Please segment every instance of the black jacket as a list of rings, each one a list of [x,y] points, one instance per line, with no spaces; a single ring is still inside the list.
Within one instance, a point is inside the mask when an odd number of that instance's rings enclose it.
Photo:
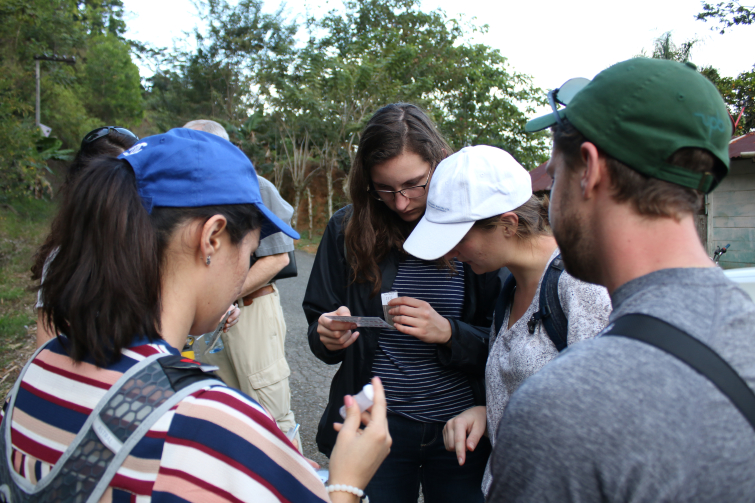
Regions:
[[[346,349],[332,352],[321,343],[317,331],[320,314],[334,311],[341,306],[347,306],[354,316],[384,316],[380,295],[371,296],[372,283],[351,283],[352,273],[345,256],[344,231],[346,223],[351,214],[351,205],[336,212],[329,222],[318,249],[303,302],[303,308],[309,324],[308,334],[309,344],[314,355],[327,364],[342,364],[332,380],[328,404],[320,421],[316,438],[319,450],[329,456],[335,443],[337,434],[333,429],[333,422],[343,422],[338,410],[343,404],[343,396],[357,394],[372,376],[372,366],[378,342],[379,329],[361,327],[356,341]],[[450,320],[452,330],[451,347],[436,345],[441,364],[455,367],[469,374],[476,405],[485,404],[484,372],[488,351],[488,340],[495,304],[508,271],[504,269],[478,276],[464,263],[465,301],[461,320]],[[398,270],[399,254],[396,250],[379,264],[382,274],[381,292],[390,292]]]

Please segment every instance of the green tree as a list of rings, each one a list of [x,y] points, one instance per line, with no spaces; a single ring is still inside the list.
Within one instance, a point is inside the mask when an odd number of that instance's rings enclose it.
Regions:
[[[84,97],[86,108],[90,114],[108,124],[120,124],[131,127],[136,125],[142,120],[143,108],[139,71],[130,56],[128,44],[109,32],[107,35],[98,35],[90,39],[84,71],[83,87],[88,96]]]
[[[468,39],[477,32],[485,32],[488,27],[465,24],[447,17],[441,10],[423,12],[416,0],[358,0],[346,3],[345,13],[331,12],[317,26],[329,31],[318,44],[321,53],[333,54],[343,62],[354,64],[361,73],[350,72],[366,84],[367,95],[374,97],[375,105],[372,109],[393,101],[408,101],[420,104],[429,110],[455,148],[478,143],[488,143],[506,149],[531,169],[535,167],[546,158],[545,135],[525,135],[526,113],[532,113],[534,104],[542,104],[541,91],[533,86],[530,78],[511,70],[500,52],[484,45],[470,43]]]
[[[275,65],[291,51],[295,27],[284,23],[280,13],[266,14],[261,12],[263,2],[256,0],[242,0],[232,6],[225,0],[208,0],[200,4],[207,33],[197,30],[192,34],[197,43],[197,50],[178,50],[159,61],[160,70],[150,80],[149,106],[152,110],[151,117],[162,130],[179,125],[196,118],[210,118],[237,127],[245,122],[258,101],[253,89],[263,68]]]
[[[697,39],[688,40],[678,45],[672,41],[672,31],[667,31],[653,41],[653,49],[650,57],[654,59],[662,59],[675,61],[684,63],[690,61],[692,49],[698,43]],[[644,49],[637,55],[640,57],[648,57]]]
[[[364,122],[382,105],[400,101],[413,102],[427,109],[455,148],[478,143],[492,144],[508,150],[531,169],[547,158],[547,135],[525,135],[524,126],[535,105],[544,103],[541,91],[533,86],[530,78],[512,70],[501,53],[486,46],[469,42],[474,33],[488,29],[450,19],[440,10],[423,12],[417,0],[354,0],[320,18],[307,20],[308,41],[296,47],[292,41],[296,27],[286,23],[279,14],[261,15],[259,2],[243,0],[232,7],[223,0],[205,1],[206,30],[194,34],[198,42],[197,50],[170,53],[162,62],[164,68],[151,79],[148,94],[148,121],[165,129],[195,118],[211,118],[224,124],[232,139],[248,154],[262,173],[270,173],[279,189],[290,194],[296,209],[316,176],[325,176],[329,215],[333,213],[337,180],[346,180]]]
[[[473,32],[487,29],[448,19],[442,11],[423,12],[415,0],[358,0],[347,2],[344,11],[330,11],[323,19],[309,19],[310,38],[307,44],[296,52],[285,67],[273,67],[260,78],[260,93],[265,104],[271,109],[282,132],[276,145],[288,148],[289,155],[277,158],[291,176],[296,207],[314,174],[323,172],[326,178],[328,214],[333,214],[334,182],[348,173],[363,123],[382,105],[400,101],[413,102],[427,109],[455,148],[478,143],[493,144],[509,151],[532,169],[547,157],[546,135],[531,136],[524,133],[525,113],[531,113],[541,94],[528,77],[511,71],[501,53],[481,44],[471,44],[467,39]],[[295,143],[305,155],[292,156]]]
[[[745,134],[755,130],[755,70],[740,73],[737,77],[722,77],[714,67],[704,67],[699,70],[704,75],[717,87],[727,105],[730,114],[737,125],[734,136]]]
[[[3,124],[0,128],[0,156],[4,161],[0,166],[0,176],[4,181],[0,190],[7,192],[16,189],[39,195],[46,171],[45,158],[53,154],[50,145],[59,145],[56,141],[40,143],[34,122],[35,70],[34,55],[74,56],[77,61],[75,66],[41,60],[41,119],[62,142],[60,146],[77,147],[83,133],[92,128],[107,123],[132,125],[140,120],[142,102],[138,73],[130,58],[127,42],[121,39],[126,26],[122,20],[122,0],[0,0],[0,100],[3,104],[2,117]],[[17,184],[17,188],[10,189],[10,180]]]
[[[653,53],[651,57],[655,59],[663,59],[681,62],[686,62],[690,60],[692,50],[697,41],[696,39],[690,40],[683,42],[679,45],[674,44],[671,38],[671,33],[669,30],[654,41]]]
[[[716,20],[720,29],[720,34],[724,34],[726,30],[737,25],[751,25],[755,20],[755,6],[743,6],[739,1],[735,0],[734,1],[720,2],[713,4],[703,2],[703,11],[696,16],[696,19],[707,22],[709,20]]]

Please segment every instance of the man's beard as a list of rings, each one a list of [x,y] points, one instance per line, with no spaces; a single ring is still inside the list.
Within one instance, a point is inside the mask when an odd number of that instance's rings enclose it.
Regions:
[[[582,218],[574,211],[567,211],[558,218],[559,223],[553,230],[567,272],[574,277],[586,282],[600,284],[599,265],[598,257],[594,256],[596,250],[586,230],[586,226]],[[562,208],[569,205],[561,205]]]

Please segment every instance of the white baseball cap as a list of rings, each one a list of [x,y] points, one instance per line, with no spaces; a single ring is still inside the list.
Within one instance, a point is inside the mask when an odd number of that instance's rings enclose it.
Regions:
[[[443,160],[437,167],[431,179],[425,214],[404,244],[404,249],[409,253],[423,260],[434,260],[448,253],[467,233],[475,222],[514,210],[528,201],[532,194],[531,179],[527,171],[506,151],[492,146],[481,145],[465,148]]]

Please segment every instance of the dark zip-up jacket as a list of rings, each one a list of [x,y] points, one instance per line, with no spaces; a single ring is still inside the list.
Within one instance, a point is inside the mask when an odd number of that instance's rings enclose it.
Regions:
[[[319,317],[324,313],[336,311],[340,306],[347,306],[353,316],[384,316],[380,295],[371,296],[372,283],[351,283],[352,272],[345,255],[344,234],[346,223],[351,214],[351,205],[336,212],[329,222],[318,249],[303,302],[303,308],[309,324],[308,333],[309,344],[314,355],[327,364],[342,364],[332,380],[328,403],[319,424],[316,440],[320,451],[329,456],[335,443],[337,434],[333,429],[333,423],[344,421],[338,413],[345,395],[355,395],[372,378],[372,366],[378,343],[380,329],[360,327],[358,339],[346,349],[331,352],[321,343],[317,330]],[[484,374],[488,351],[488,340],[496,301],[505,279],[509,274],[506,269],[480,275],[476,274],[464,263],[465,300],[460,320],[449,319],[452,329],[451,346],[436,344],[441,364],[453,367],[468,374],[476,405],[485,405]],[[399,252],[394,250],[379,264],[382,275],[381,292],[390,292],[399,267]]]

